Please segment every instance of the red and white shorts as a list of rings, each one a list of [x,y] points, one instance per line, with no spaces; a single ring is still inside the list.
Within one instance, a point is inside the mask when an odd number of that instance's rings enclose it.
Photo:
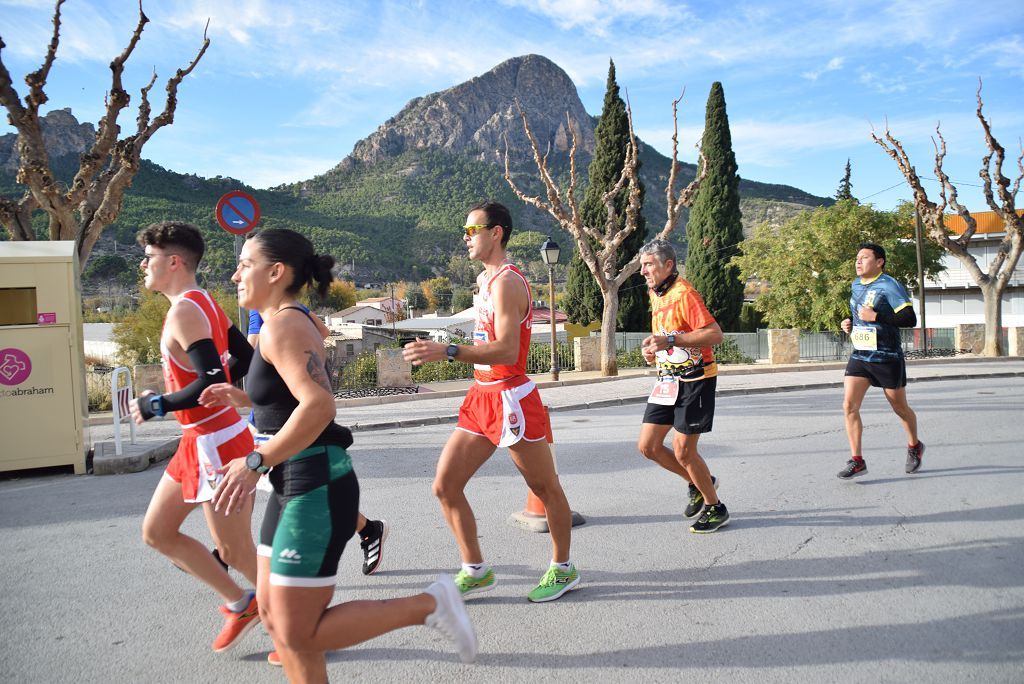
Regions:
[[[522,440],[533,442],[545,439],[549,432],[549,421],[535,384],[530,380],[509,389],[507,383],[492,385],[475,384],[470,388],[460,409],[456,428],[472,434],[485,437],[498,447],[510,447]]]
[[[175,482],[181,484],[183,500],[188,503],[201,503],[211,500],[222,475],[217,470],[236,458],[244,457],[252,451],[254,442],[246,420],[239,417],[236,411],[230,408],[200,426],[183,428],[183,434],[176,452],[166,467],[165,475]]]

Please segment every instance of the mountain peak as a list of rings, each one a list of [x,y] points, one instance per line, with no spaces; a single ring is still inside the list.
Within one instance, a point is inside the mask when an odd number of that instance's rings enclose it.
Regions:
[[[52,110],[40,118],[40,122],[45,146],[51,159],[70,154],[80,154],[89,149],[95,139],[96,131],[92,123],[79,123],[70,108]],[[0,170],[12,173],[16,173],[19,156],[17,148],[17,133],[11,133],[0,136]]]
[[[503,152],[506,136],[511,154],[520,161],[533,157],[519,118],[518,105],[526,112],[535,137],[542,146],[550,145],[554,152],[567,152],[571,143],[568,121],[577,129],[581,151],[588,156],[594,146],[594,122],[583,106],[574,84],[567,74],[551,60],[539,55],[530,54],[509,59],[483,74],[450,88],[411,100],[400,112],[355,146],[352,153],[342,164],[343,169],[355,161],[371,164],[415,150],[435,149],[464,154],[483,161],[497,162],[496,151]]]

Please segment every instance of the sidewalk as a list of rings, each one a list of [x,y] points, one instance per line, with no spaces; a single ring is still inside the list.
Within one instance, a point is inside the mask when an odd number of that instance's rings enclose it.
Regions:
[[[472,380],[425,384],[417,394],[337,400],[337,422],[348,426],[354,431],[384,430],[454,422],[463,397]],[[551,411],[564,411],[645,402],[652,385],[653,372],[649,369],[623,369],[616,378],[601,377],[599,372],[562,372],[558,382],[551,382],[548,374],[532,376],[541,391],[543,401]],[[721,366],[717,395],[723,397],[842,387],[845,361],[772,366],[763,364]],[[138,471],[169,456],[168,442],[180,435],[180,428],[173,418],[155,419],[137,427],[137,441],[130,454],[116,459],[106,456],[114,451],[101,443],[113,439],[112,415],[108,412],[90,414],[91,438],[97,453],[93,460],[93,474],[111,474]],[[910,383],[985,377],[1024,377],[1024,357],[959,357],[950,359],[908,360],[908,379]]]

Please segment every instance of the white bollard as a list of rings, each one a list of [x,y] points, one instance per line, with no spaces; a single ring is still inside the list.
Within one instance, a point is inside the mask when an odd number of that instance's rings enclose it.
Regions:
[[[134,396],[130,371],[127,367],[118,367],[111,373],[111,390],[114,430],[115,454],[120,457],[123,453],[121,435],[121,424],[124,420],[128,421],[130,428],[130,443],[134,445],[136,441],[136,426],[131,417],[130,406]]]

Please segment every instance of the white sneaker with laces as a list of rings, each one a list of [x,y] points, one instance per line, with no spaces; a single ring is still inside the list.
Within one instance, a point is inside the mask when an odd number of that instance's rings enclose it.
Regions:
[[[437,605],[434,612],[428,615],[425,621],[425,625],[439,630],[455,643],[462,663],[471,663],[475,660],[478,649],[477,637],[464,606],[462,598],[451,578],[445,575],[439,575],[437,580],[424,590],[434,597]]]

